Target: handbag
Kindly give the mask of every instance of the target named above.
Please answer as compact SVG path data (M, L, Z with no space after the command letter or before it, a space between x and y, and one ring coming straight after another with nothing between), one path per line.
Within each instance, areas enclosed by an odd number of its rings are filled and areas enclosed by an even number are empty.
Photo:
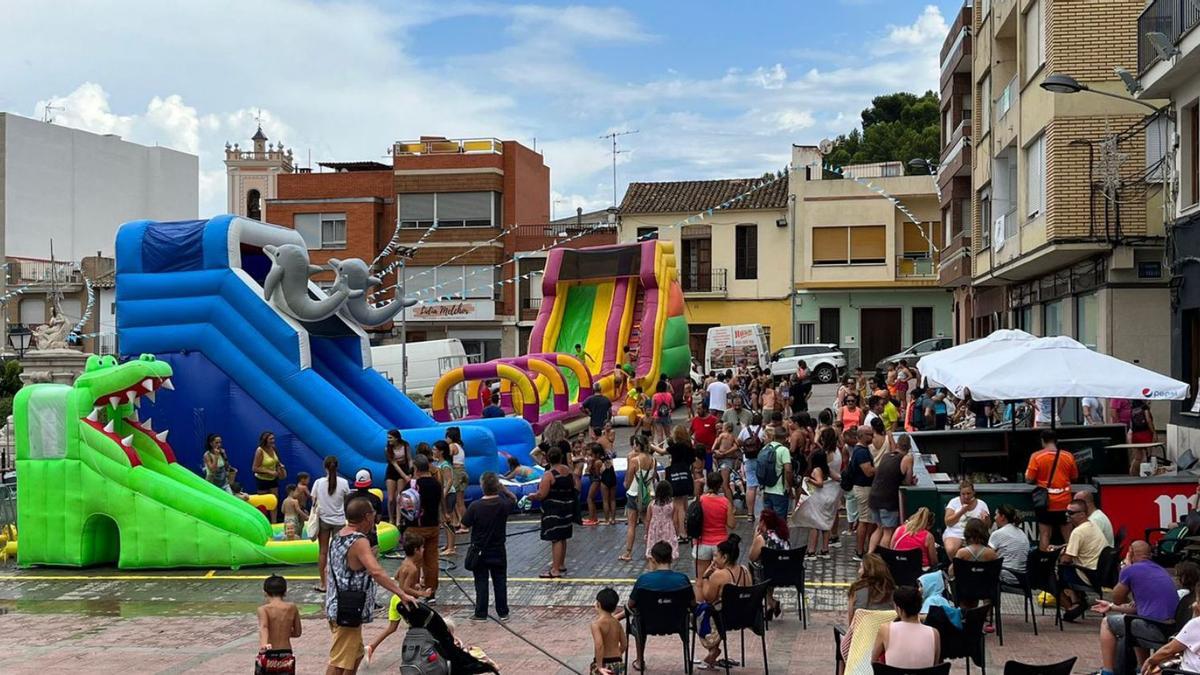
M468 547L464 561L464 568L469 571L475 571L480 562L480 552L478 547L471 543Z
M338 586L337 575L331 567L330 574L334 583L338 607L335 618L336 625L343 627L360 627L364 621L362 615L367 599L367 594L364 590L342 589Z
M1047 487L1036 486L1034 489L1031 496L1032 503L1035 510L1047 510L1049 505L1049 492L1048 487L1052 484L1061 452L1061 449L1056 448L1055 456L1052 465L1047 481Z

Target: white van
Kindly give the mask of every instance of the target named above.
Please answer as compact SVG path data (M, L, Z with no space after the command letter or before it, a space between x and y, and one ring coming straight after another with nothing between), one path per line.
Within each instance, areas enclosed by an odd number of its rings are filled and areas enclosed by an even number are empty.
M402 385L402 351L406 351L408 363L407 395L431 396L435 384L443 374L469 362L462 342L456 338L445 339L416 342L411 342L406 345L393 344L371 347L371 353L374 368L398 387Z
M735 368L739 363L744 363L747 368L757 365L766 371L769 367L771 353L765 331L761 324L746 324L742 325L712 327L708 329L704 361L705 372L722 371Z

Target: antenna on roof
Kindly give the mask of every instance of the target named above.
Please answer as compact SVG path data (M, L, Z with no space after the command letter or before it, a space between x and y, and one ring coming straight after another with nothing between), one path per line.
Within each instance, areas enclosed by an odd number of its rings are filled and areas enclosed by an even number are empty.
M58 106L48 103L44 106L42 122L51 124L55 121L54 114L55 111L65 111L65 106Z
M613 203L614 209L617 205L617 173L616 169L617 155L627 152L627 150L618 150L617 143L617 138L621 136L640 133L638 130L625 130L627 131L614 132L598 137L601 139L610 139L612 144L612 150L613 192Z

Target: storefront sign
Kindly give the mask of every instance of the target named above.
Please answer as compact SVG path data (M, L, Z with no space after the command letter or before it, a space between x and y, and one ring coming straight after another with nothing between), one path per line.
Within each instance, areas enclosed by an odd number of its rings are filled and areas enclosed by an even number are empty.
M452 301L423 303L412 307L406 310L408 321L421 322L474 321L495 319L495 302L490 300L450 300Z
M1189 510L1188 498L1196 492L1196 478L1189 476L1160 476L1141 478L1098 478L1100 507L1108 516L1115 532L1126 530L1126 542L1144 538L1147 528L1168 528L1186 518Z

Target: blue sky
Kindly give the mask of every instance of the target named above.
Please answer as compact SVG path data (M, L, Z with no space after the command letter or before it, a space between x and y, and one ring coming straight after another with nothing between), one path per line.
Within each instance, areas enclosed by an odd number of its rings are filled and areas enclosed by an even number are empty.
M785 166L792 143L813 143L856 126L859 111L877 94L936 88L938 50L960 2L912 2L904 0L793 0L789 2L607 2L603 3L399 2L260 0L252 3L218 0L178 4L154 2L88 3L10 0L0 32L0 109L39 118L47 102L59 108L55 122L200 154L202 216L226 209L221 148L227 140L247 142L260 108L268 136L283 141L306 161L385 159L391 141L427 134L512 138L542 150L550 167L556 214L607 206L612 195L611 156L600 136L612 130L638 129L640 133L623 139L617 188L632 180L674 180L755 175Z

